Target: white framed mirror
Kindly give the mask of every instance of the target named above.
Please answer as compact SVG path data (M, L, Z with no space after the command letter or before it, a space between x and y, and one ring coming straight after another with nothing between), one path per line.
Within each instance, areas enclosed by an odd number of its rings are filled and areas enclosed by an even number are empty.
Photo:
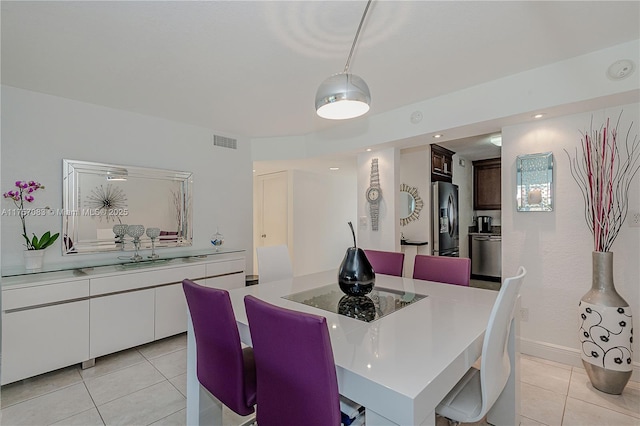
M134 250L133 239L127 235L120 239L114 231L114 225L142 225L146 228L159 228L160 234L155 241L155 248L192 246L192 173L183 171L156 169L63 159L63 255L71 255L129 250ZM151 248L151 239L144 233L140 238L140 248Z
M400 222L401 226L405 226L411 222L419 219L420 212L423 207L423 202L419 195L417 188L402 183L400 189Z

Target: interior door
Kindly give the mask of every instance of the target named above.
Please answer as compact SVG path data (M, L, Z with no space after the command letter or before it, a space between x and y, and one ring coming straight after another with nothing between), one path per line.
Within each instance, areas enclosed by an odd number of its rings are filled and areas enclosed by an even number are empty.
M281 172L259 176L259 205L260 209L258 221L259 230L258 246L268 246L284 244L288 244L288 181L286 172Z

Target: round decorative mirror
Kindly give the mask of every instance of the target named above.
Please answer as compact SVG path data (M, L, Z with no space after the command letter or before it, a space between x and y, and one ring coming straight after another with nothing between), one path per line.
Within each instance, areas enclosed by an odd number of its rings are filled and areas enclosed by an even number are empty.
M423 207L423 202L419 195L416 187L412 187L403 183L400 188L400 222L401 226L405 226L410 222L417 220L419 217L420 212Z
M415 210L415 199L410 193L406 192L400 192L400 218L405 219L411 216Z

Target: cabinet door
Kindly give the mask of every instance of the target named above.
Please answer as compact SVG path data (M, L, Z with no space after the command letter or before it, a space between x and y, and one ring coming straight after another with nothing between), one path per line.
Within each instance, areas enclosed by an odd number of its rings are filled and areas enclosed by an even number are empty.
M90 299L90 331L91 335L90 350L90 359L140 345L154 340L154 331L155 289L148 289L94 298Z
M474 162L474 210L501 210L501 166L500 159L493 159Z
M444 168L445 160L443 155L434 151L433 153L432 151L432 172L437 173L443 174L444 172Z
M187 326L188 310L184 293L181 283L177 284L160 287L156 289L155 300L155 338L156 340L187 331Z
M29 377L85 361L90 359L89 350L89 300L74 302L4 313L2 315L2 385Z
M440 181L451 182L453 173L452 164L452 158L455 153L438 145L432 144L431 147L431 181Z
M452 156L445 156L443 159L443 170L444 174L451 176L453 175L453 160Z

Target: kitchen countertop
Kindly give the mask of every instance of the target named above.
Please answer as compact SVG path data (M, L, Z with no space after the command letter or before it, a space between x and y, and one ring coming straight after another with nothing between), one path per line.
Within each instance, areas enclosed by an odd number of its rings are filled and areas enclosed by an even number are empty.
M476 232L469 232L468 235L473 236L479 235L482 236L501 236L501 233L491 232L486 232L482 233Z
M401 245L424 246L423 245L428 245L428 242L419 241L405 240L401 240Z

